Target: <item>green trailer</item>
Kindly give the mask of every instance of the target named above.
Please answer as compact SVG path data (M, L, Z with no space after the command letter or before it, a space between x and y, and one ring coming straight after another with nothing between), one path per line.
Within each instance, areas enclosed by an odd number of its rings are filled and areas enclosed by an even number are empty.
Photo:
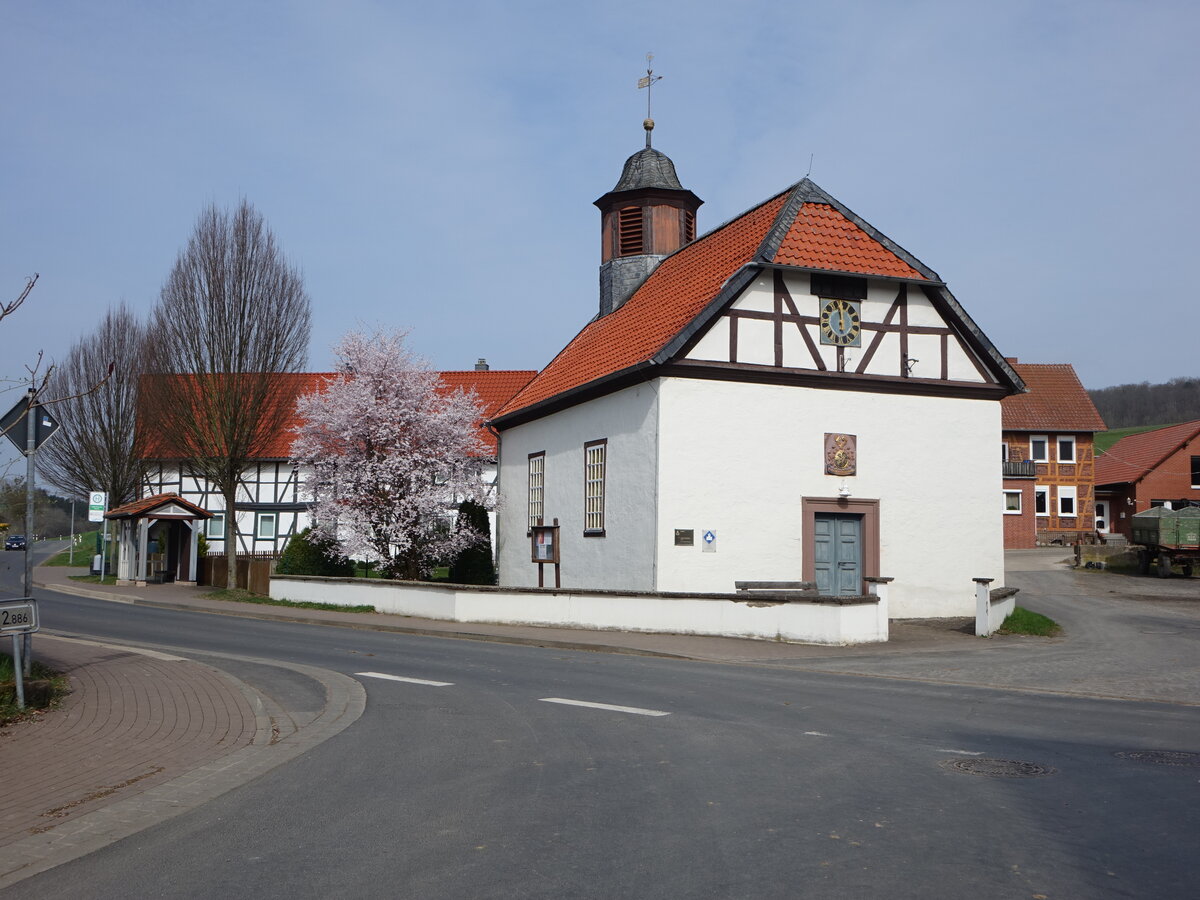
M1132 542L1138 545L1139 570L1144 574L1148 573L1152 562L1157 564L1157 574L1161 577L1169 577L1173 565L1180 565L1185 575L1191 576L1200 554L1200 507L1194 506L1176 510L1158 507L1136 514L1131 521Z

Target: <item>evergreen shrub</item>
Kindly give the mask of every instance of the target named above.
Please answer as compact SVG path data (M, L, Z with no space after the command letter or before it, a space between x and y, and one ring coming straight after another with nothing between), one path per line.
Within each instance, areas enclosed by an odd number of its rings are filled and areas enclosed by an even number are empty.
M310 575L332 577L349 577L354 575L353 563L338 551L336 542L326 537L312 533L311 527L307 527L290 539L275 568L276 575Z

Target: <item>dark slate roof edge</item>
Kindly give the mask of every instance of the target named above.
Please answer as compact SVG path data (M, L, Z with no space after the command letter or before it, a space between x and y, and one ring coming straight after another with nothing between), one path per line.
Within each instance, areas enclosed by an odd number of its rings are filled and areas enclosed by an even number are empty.
M830 205L883 246L931 281L940 283L944 282L938 273L926 265L912 254L880 231L840 201L835 198L806 177L797 186L797 193L804 193L804 202L823 203Z
M652 364L657 365L665 364L690 343L693 337L707 329L711 321L754 280L762 269L752 262L743 265L728 278L716 295L695 317L669 340L651 359Z
M653 361L647 360L583 383L559 392L534 403L522 406L488 421L487 425L499 429L510 428L599 396L608 394L653 377L653 372L646 371L655 367Z
M753 258L757 262L769 263L773 262L784 238L787 234L808 195L804 187L806 178L785 189L791 193L781 208L777 216L761 242Z
M969 315L945 285L922 285L923 291L935 304L940 301L965 329L968 342L983 355L986 361L991 363L992 370L996 374L1012 388L1013 393L1023 393L1028 391L1024 381Z

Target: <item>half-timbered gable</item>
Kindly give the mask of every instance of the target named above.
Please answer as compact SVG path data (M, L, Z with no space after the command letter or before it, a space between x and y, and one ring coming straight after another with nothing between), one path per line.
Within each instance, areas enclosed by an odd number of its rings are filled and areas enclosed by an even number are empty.
M528 544L531 525L558 521L563 586L656 591L732 591L737 581L806 582L831 595L864 594L870 578L891 578L894 616L969 615L975 576L1003 581L1003 537L996 506L1002 483L994 452L1000 436L1000 399L1023 389L1023 383L934 271L807 179L645 266L650 272L621 304L605 302L603 266L601 312L492 420L501 435L500 583L527 586L536 582Z

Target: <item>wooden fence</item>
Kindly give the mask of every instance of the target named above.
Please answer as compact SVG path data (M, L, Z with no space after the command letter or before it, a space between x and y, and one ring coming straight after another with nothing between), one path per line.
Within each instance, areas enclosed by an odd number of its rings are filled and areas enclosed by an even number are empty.
M270 552L257 552L236 555L236 586L256 594L269 595L271 577L279 557L278 553ZM199 584L225 588L228 569L226 555L211 553L200 561Z

